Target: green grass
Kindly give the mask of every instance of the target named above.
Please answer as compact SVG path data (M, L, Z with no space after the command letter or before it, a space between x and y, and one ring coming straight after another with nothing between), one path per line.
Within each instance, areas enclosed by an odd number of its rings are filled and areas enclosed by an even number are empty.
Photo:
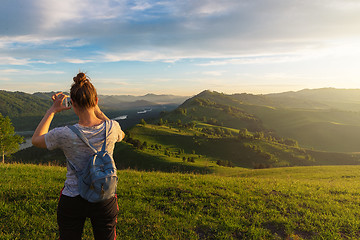
M289 168L239 171L231 177L224 177L213 175L201 175L177 173L143 172L130 170L119 171L118 200L120 211L117 228L118 239L285 239L291 237L295 239L359 239L360 195L358 191L360 187L360 166L327 166L325 167L299 167ZM2 164L0 168L2 178L0 186L0 239L57 239L56 208L59 193L65 178L65 168L44 166L13 164ZM88 221L85 227L84 239L92 239L91 227Z

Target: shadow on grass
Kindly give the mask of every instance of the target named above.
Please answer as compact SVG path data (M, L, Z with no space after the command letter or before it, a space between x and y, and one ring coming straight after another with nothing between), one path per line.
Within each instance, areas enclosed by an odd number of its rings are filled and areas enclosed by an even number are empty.
M131 169L143 171L151 171L170 172L193 173L207 174L213 172L210 168L206 167L196 166L189 164L178 162L172 162L165 159L164 157L151 155L137 150L131 146L125 143L121 142L122 143L117 143L116 147L114 151L114 158L118 169Z
M173 162L167 160L161 156L156 156L139 151L125 143L121 142L116 144L116 148L114 150L114 159L118 169L131 169L143 171L177 172L184 173L194 173L207 174L214 172L210 168L192 165L191 163ZM59 166L66 166L66 159L62 151L58 149L51 151L34 147L30 147L13 154L10 158L6 158L6 162L11 163L26 163Z
M18 163L39 164L43 165L62 166L66 166L66 160L65 156L62 151L63 150L58 149L50 151L46 149L37 148L33 146L19 151L14 154L10 157L6 158L6 162L11 163Z

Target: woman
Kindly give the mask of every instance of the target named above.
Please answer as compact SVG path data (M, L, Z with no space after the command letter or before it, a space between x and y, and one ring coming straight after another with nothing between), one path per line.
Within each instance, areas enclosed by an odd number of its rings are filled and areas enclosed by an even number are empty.
M98 203L91 203L79 196L76 172L67 164L67 172L65 184L60 196L57 211L57 220L59 227L60 239L64 240L69 239L81 239L84 223L88 216L91 220L95 239L116 239L116 226L118 210L117 200L116 196ZM106 136L105 129L107 133L106 144L106 150L112 156L115 143L121 141L124 137L124 133L117 122L113 120L109 120L102 112L98 106L98 100L96 90L88 78L84 73L80 72L77 76L73 78L74 82L71 87L70 96L73 110L80 120L74 126L81 130L92 145L99 151L103 144ZM64 110L68 110L72 107L67 107L63 104L67 96L60 92L52 96L53 104L43 118L36 129L32 138L32 144L37 147L44 148L51 150L58 148L62 149L67 159L81 169L85 167L89 159L94 153L76 134L67 127L61 127L53 129L49 132L49 127L55 114Z

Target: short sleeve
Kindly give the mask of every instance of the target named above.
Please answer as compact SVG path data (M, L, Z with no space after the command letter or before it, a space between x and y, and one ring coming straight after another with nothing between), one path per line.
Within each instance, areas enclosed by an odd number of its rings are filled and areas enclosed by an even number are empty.
M62 147L61 146L61 143L63 139L63 132L65 128L66 127L59 127L61 128L57 128L53 129L46 134L45 137L45 142L48 150L51 150Z
M120 142L123 138L123 136L124 134L121 128L119 123L116 121L114 121L115 125L114 123L117 135L117 140L115 141Z
M117 121L113 120L108 120L107 123L109 127L108 133L107 133L115 144L115 142L119 142L123 139L124 135L123 131L121 129L120 125Z

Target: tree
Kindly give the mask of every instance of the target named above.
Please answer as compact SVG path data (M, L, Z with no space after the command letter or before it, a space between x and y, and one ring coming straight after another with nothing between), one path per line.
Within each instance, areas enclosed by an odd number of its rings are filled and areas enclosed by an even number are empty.
M19 144L23 142L23 137L20 136L15 134L14 129L14 128L9 117L3 117L1 113L0 114L0 151L2 155L2 163L6 162L5 161L5 155L8 155L15 152L19 149Z
M189 127L192 129L194 129L196 125L197 124L193 121L189 123Z
M180 126L182 125L182 122L179 118L177 121L177 125Z
M146 149L148 146L147 142L145 141L144 141L140 148L142 149Z
M146 121L143 119L141 119L140 122L141 125L146 125Z
M288 138L286 139L282 142L286 145L291 146L298 147L298 142L297 141L293 139Z
M250 134L246 128L241 128L243 129L239 129L239 133L238 138L241 139L246 139L250 137Z
M179 108L178 108L174 111L182 115L186 116L187 114L187 109Z
M257 139L263 139L264 137L264 133L262 132L255 132L254 136L256 140Z

